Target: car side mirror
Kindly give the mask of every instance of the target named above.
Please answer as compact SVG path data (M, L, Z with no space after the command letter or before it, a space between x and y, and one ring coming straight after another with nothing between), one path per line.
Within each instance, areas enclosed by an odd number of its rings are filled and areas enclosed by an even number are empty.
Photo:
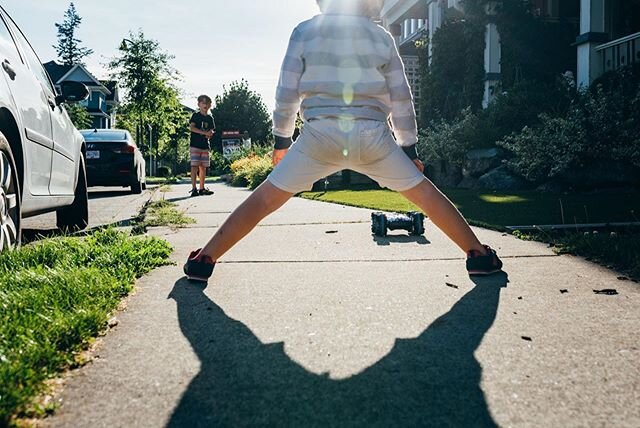
M80 82L70 81L65 81L60 84L61 94L56 97L57 104L60 104L64 102L79 102L84 100L88 98L89 94L89 90L84 84Z

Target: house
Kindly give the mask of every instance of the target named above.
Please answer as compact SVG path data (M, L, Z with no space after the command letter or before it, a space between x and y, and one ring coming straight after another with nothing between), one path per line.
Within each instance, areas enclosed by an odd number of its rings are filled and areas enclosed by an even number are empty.
M66 81L75 81L84 83L88 87L90 95L88 99L79 104L86 107L92 121L92 127L99 129L107 129L115 127L116 123L116 115L117 107L120 101L117 82L112 80L100 81L94 76L81 64L69 65L63 65L59 64L53 61L43 64L59 92L61 82Z
M389 30L394 37L401 57L404 63L406 76L413 94L416 113L419 118L420 94L420 65L415 42L427 35L428 23L427 1L416 1L386 0L381 13L382 25Z
M633 63L640 63L640 0L531 0L532 12L548 22L566 21L575 24L578 35L575 44L577 51L575 67L570 71L575 73L578 86L586 87L605 72L617 69ZM401 53L408 50L408 46L415 40L417 32L422 32L431 38L441 26L448 10L454 8L463 11L464 0L385 0L381 15L382 25L395 36ZM494 96L502 77L501 62L501 41L497 25L490 19L497 14L502 1L489 1L485 10L489 18L485 33L485 45L484 62L485 74L483 106L488 106ZM409 71L415 68L414 58L407 61Z
M448 9L453 8L463 11L463 0L385 0L381 16L383 26L389 30L394 36L401 52L409 49L406 45L414 44L418 34L425 34L431 39L435 33L442 25ZM483 106L487 106L494 96L495 88L500 83L501 73L500 60L501 54L500 37L495 23L489 22L485 32L486 47L484 56L485 68L485 91L483 101ZM496 13L495 5L488 5L486 14L491 15ZM413 64L409 69L416 67L412 57L409 62ZM431 58L431 46L429 46L429 58ZM416 94L416 88L412 88Z
M588 86L597 78L605 72L618 69L631 64L640 64L640 0L580 0L580 34L576 41L578 53L577 68L577 83L582 86Z

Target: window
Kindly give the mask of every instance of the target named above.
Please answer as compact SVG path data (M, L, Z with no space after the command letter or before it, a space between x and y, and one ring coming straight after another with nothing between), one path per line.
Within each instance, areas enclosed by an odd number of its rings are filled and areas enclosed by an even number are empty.
M7 56L7 58L11 64L16 65L22 62L20 58L19 52L9 31L3 19L0 16L0 51Z
M55 91L48 76L39 59L22 33L12 21L9 21L8 24L11 28L17 40L18 45L21 47L30 69L43 86L43 87L48 89L54 95Z

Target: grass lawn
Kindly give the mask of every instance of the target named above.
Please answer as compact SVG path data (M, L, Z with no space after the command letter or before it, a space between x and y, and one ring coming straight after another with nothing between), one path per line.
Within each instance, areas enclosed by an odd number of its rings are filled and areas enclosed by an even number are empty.
M506 226L558 224L623 222L640 222L640 192L580 193L543 193L532 191L510 192L486 192L474 190L451 189L443 191L459 209L470 223L500 230ZM299 195L304 198L387 211L409 211L418 209L398 193L387 190L338 190L325 192L307 192Z
M471 224L504 231L505 226L629 222L640 222L640 191L585 193L544 193L532 191L510 192L490 192L471 190L450 189L443 191L459 209ZM640 234L637 229L617 231L613 236L609 233L591 234L563 232L543 232L529 233L525 237L554 244L559 252L566 252L586 257L612 267L628 272L635 277L640 277ZM387 211L405 211L418 210L415 206L404 199L400 194L387 190L337 190L325 192L307 192L299 195L304 198Z
M12 425L12 416L37 417L52 410L33 402L34 397L46 390L46 380L56 376L60 371L78 364L78 352L86 348L97 334L106 327L109 317L132 288L136 278L159 266L167 264L171 249L168 243L157 238L137 237L110 229L82 238L75 237L53 238L0 254L0 426Z

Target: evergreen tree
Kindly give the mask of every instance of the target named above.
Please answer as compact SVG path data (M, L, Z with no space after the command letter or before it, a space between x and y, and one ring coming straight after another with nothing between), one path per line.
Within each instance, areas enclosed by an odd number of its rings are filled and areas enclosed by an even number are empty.
M247 131L254 142L266 143L271 139L272 122L266 106L258 93L250 89L246 80L243 79L239 81L232 81L228 88L225 84L223 94L215 97L215 106L212 111L217 126L219 130L237 130L241 132ZM221 136L221 132L217 132L214 138L217 142Z
M93 53L93 50L80 46L81 41L75 37L75 33L81 22L82 18L78 15L74 4L71 2L64 16L64 21L61 23L55 23L58 33L58 45L53 47L55 48L59 58L63 65L84 64L83 59Z

